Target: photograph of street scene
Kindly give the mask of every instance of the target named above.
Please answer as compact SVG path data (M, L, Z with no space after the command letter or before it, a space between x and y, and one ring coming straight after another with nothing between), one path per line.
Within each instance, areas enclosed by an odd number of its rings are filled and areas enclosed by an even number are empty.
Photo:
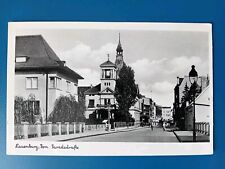
M106 29L18 29L15 38L15 66L14 89L14 140L24 141L89 142L142 142L157 143L166 142L170 143L199 142L210 142L210 130L212 126L212 83L211 32L195 30L127 29L117 27Z

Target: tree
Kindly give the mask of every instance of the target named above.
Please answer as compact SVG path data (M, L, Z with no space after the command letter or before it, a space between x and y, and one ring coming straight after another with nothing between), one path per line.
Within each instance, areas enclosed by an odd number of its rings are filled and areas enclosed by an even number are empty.
M126 67L125 63L120 71L118 79L116 81L115 91L114 95L117 101L119 108L119 112L122 119L120 120L125 120L127 123L129 120L129 108L135 103L137 95L137 85L135 84L134 73L134 72L131 67L127 66Z
M55 102L54 108L52 113L51 113L49 117L49 121L54 122L68 122L83 121L84 119L83 105L81 103L77 102L74 96L70 95L68 96L60 96Z
M188 86L186 82L183 93L183 97L181 98L181 102L186 105L187 100L189 103L190 101L190 91Z
M14 105L14 123L19 124L21 124L21 122L29 122L29 124L33 124L37 122L38 121L42 122L40 106L39 103L39 101L35 99L35 95L31 93L26 101L23 97L15 96Z

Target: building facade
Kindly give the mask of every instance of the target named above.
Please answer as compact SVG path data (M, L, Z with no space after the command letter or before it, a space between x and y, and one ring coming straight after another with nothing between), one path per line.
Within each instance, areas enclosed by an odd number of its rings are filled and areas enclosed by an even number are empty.
M18 36L16 37L15 76L15 96L21 97L27 100L34 100L34 105L39 107L43 122L46 122L46 118L50 115L53 110L56 99L60 96L70 95L70 94L76 97L76 100L78 100L78 95L77 90L78 84L78 80L83 79L80 75L75 72L65 65L65 61L61 61L45 40L41 35L34 35L30 36Z
M162 120L165 121L172 121L173 119L173 113L171 109L171 107L162 107Z
M193 106L193 102L185 108L185 130L193 130L193 127L194 105L195 107L195 123L210 123L210 119L212 115L210 113L210 85L209 85L196 97L195 101L195 105L194 104Z
M84 92L85 96L85 100L86 108L85 115L86 119L90 119L90 115L97 119L103 119L107 117L109 115L104 115L107 113L102 113L102 111L99 111L104 109L106 110L111 109L109 110L115 109L116 104L116 100L114 96L115 87L119 72L123 66L124 63L123 58L123 51L120 39L120 35L119 37L119 41L118 45L116 49L116 58L115 63L111 62L108 54L108 60L101 64L100 67L100 83L97 85ZM111 118L113 118L113 114L111 114Z
M174 120L176 124L179 128L183 130L185 129L187 125L184 125L187 123L187 119L185 119L185 111L186 103L183 102L185 87L189 89L190 89L191 85L190 81L189 76L184 76L183 78L177 77L177 83L174 89L174 104L173 111L174 109L173 116ZM209 84L209 77L207 76L199 76L197 82L198 89L199 91L197 94L197 95L201 93L201 92L205 90Z

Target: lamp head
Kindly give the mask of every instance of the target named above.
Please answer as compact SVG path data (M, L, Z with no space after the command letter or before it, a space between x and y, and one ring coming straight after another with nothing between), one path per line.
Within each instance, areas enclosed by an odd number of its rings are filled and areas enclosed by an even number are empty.
M192 65L192 68L190 72L189 73L189 80L191 84L196 83L197 83L198 78L198 74L196 70L195 71L195 67L196 66Z

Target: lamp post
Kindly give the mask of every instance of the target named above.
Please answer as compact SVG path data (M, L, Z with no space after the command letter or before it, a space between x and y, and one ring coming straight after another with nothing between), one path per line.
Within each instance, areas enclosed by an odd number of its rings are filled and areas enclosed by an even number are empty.
M192 65L192 68L190 72L189 73L189 80L191 84L191 89L190 87L192 94L193 92L193 142L196 142L196 135L195 120L195 102L196 90L197 86L198 74L196 70L195 71L195 67L196 66Z
M111 105L109 100L108 103L108 130L109 132L111 127L110 126L110 107Z

